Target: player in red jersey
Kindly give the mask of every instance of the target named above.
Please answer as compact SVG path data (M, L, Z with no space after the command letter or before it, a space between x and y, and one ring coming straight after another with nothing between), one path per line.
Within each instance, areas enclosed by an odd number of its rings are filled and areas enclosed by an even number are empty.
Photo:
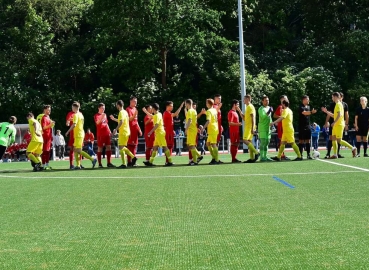
M239 116L237 112L237 108L239 107L239 101L235 99L233 99L232 104L232 108L228 113L229 133L230 138L231 146L230 152L232 157L232 163L238 163L242 162L240 161L236 158L237 152L238 154L238 149L240 142L240 126L242 126L242 124L239 120Z
M74 169L74 164L73 166L74 158L74 133L72 129L69 134L69 139L68 143L69 149L69 153L70 169ZM66 119L66 126L69 127L73 125L73 118L75 113L72 111L71 111L67 114Z
M145 154L147 163L148 162L149 162L154 144L155 138L155 133L152 133L149 137L148 134L154 127L154 123L152 118L150 115L146 115L144 119L145 129L144 128L144 133L146 149ZM151 105L147 105L146 107L145 105L146 110L151 114L153 113Z
M281 95L280 98L281 105L279 105L274 113L273 118L278 119L282 114L283 109L282 104L282 103L284 100L288 101L288 99L286 95ZM282 122L278 122L280 123L277 123L277 127L278 145L278 149L282 138L283 132L282 126ZM281 159L288 160L289 160L289 158L285 156L284 152L283 151L281 158Z
M44 141L43 146L42 160L42 164L45 170L48 170L53 169L49 166L50 154L51 147L52 141L52 128L54 127L55 123L55 122L50 119L51 110L51 106L49 105L44 105L44 110L43 114L44 114L41 119L42 135Z
M163 114L163 118L164 128L165 129L167 146L170 152L170 156L172 155L172 151L174 146L174 137L175 135L173 118L179 115L179 114L181 110L184 105L184 101L174 114L173 112L172 114L173 108L173 102L171 101L167 101L166 104L166 110ZM166 158L166 163L170 162L169 161L167 157Z
M108 119L105 113L105 104L103 103L99 103L98 107L98 111L99 112L94 115L94 119L96 126L97 138L97 142L98 148L97 157L99 165L99 168L103 168L101 156L102 158L102 151L105 144L106 149L107 163L107 167L115 167L111 162L111 158L112 154L111 149L111 133L110 129L108 125Z
M137 98L133 96L130 99L130 104L126 109L127 112L129 117L129 122L130 134L128 142L127 147L131 152L134 156L136 155L138 143L138 139L139 135L140 137L142 136L142 132L140 127L138 123L138 111L136 107L137 105ZM132 166L132 162L131 157L127 155L128 166Z

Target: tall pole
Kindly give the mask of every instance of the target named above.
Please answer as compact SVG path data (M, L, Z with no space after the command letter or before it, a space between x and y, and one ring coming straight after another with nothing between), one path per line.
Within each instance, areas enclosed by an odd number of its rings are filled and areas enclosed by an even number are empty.
M240 61L240 86L241 92L240 90L241 96L242 110L245 114L245 106L243 103L243 99L246 94L245 75L244 51L243 30L243 26L242 5L242 0L238 0L238 15L239 35L239 41ZM247 147L244 143L243 145L244 153L247 148ZM243 130L245 130L245 123L243 120Z

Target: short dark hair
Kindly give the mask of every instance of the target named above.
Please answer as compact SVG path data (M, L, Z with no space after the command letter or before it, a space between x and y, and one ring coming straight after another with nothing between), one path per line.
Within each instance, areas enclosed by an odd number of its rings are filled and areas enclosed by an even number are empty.
M305 99L310 97L307 95L303 95L302 98L303 101Z
M220 94L216 94L215 93L214 98L220 98L222 96Z
M173 101L166 101L165 106L168 106L173 104Z
M279 99L286 98L288 97L285 95L281 95Z
M34 117L34 114L32 112L28 112L26 116L27 117Z
M193 105L197 105L197 102L193 102L192 106Z
M252 96L248 94L243 97L250 100L253 99L250 97Z
M47 109L51 108L51 105L43 105L43 109Z
M154 103L150 106L153 106L151 107L157 111L160 109L158 108L160 108L158 103Z
M151 108L151 105L145 105L145 109L147 110L150 106Z
M8 122L12 124L16 123L17 122L17 118L14 116L10 116L10 117Z
M80 103L76 101L74 101L72 105L73 107L80 108Z
M232 106L237 104L240 102L238 100L234 99L232 101Z
M289 107L289 101L283 100L282 103L284 105L287 107Z
M103 103L99 103L98 106L98 108L102 108L100 107L105 106L105 104Z
M339 93L342 99L343 97L344 99L344 94L341 92L339 92Z
M214 100L212 99L208 99L206 100L207 104L208 104L212 106L214 105Z
M334 92L332 95L332 96L340 98L338 97L340 97L340 93L338 92Z
M124 105L124 102L122 100L118 100L116 103L116 105L120 106L121 107L125 106Z
M184 102L187 104L192 105L193 103L192 99L188 99Z
M263 95L262 97L262 101L263 101L267 98L269 97L267 95Z

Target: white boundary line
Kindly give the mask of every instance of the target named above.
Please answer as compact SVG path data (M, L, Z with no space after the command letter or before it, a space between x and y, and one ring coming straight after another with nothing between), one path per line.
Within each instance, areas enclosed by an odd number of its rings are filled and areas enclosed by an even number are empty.
M38 175L36 176L29 176L7 175L1 175L0 173L0 178L25 179L87 179L85 180L92 179L140 179L144 178L153 179L181 178L190 178L213 177L243 177L260 176L264 176L299 175L335 174L346 173L360 173L365 172L363 171L352 170L350 171L323 172L310 172L302 173L304 172L290 173L282 173L248 174L232 175L228 174L222 175L216 174L218 175L192 175L194 176L188 175L180 176L176 175L170 176L123 176L116 177L114 176L108 177L99 177L93 176L85 177L87 176L82 177L76 176L48 176L41 172L36 173L28 172L33 175ZM365 169L359 168L362 170L369 171ZM350 166L356 168L356 167Z
M348 165L335 162L322 159L316 159L322 162L331 163L329 164L337 165L342 167L346 167L362 171L367 172L369 172L369 169L367 169L355 166Z

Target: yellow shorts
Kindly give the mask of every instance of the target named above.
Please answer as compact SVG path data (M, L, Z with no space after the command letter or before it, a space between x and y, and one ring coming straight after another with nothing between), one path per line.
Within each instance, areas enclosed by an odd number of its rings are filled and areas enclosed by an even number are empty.
M294 143L295 142L294 133L290 133L284 132L282 135L281 141L284 142L290 143Z
M339 125L338 126L334 125L332 131L332 136L334 136L338 139L342 139L343 134L345 126Z
M78 149L82 149L83 148L83 144L84 138L82 137L75 137L74 140L74 145L73 143L74 148Z
M217 140L218 134L208 134L207 141L207 143L213 144L217 144Z
M252 140L253 136L253 131L252 133L251 129L247 129L247 127L244 132L243 139L243 140L250 141Z
M29 153L42 154L43 150L43 143L39 142L30 142L27 148L26 152Z
M154 146L167 147L167 143L165 138L165 134L156 134L155 137Z
M196 145L197 131L196 133L188 131L187 136L187 145L190 146L194 146Z
M121 135L119 135L118 140L118 145L121 146L127 146L128 141L129 139L129 135L127 136L123 134Z

